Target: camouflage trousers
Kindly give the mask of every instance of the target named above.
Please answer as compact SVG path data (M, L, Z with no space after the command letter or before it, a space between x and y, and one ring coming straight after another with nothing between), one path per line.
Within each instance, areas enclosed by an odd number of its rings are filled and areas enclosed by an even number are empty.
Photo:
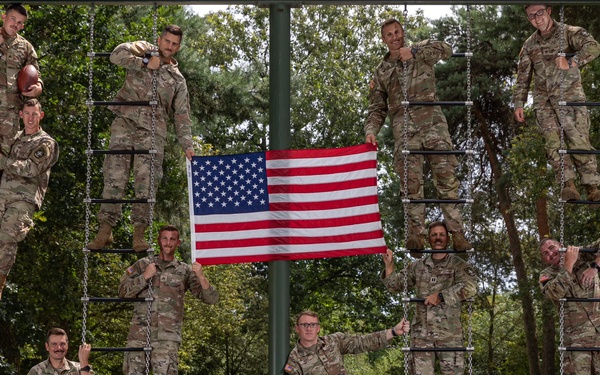
M0 110L0 170L4 170L8 156L9 156L11 147L15 140L20 127L20 122L19 111L12 110L4 108Z
M566 374L571 374L575 375L584 374L591 374L600 375L600 352L580 352L573 351L565 353L564 372ZM590 337L582 337L575 340L567 346L578 347L600 347L600 338L597 336L592 336ZM594 334L598 335L597 330Z
M178 375L178 355L179 343L172 341L157 341L151 343L152 349L150 362L151 370L154 375ZM145 352L126 352L124 361L123 370L123 375L146 375L146 356ZM143 347L146 343L145 341L129 340L126 347Z
M545 140L545 148L548 161L554 169L557 183L561 181L561 167L560 156L558 152L560 148L560 114L559 109L555 108L547 101L544 106L536 108L535 112L539 129ZM564 125L563 123L565 145L567 149L588 150L593 150L589 139L590 123L587 107L576 107L568 106L563 108L564 114ZM582 185L596 185L600 184L600 175L598 174L596 156L594 155L567 155L564 155L564 167L565 181L576 178L575 167L580 175Z
M27 235L33 224L32 218L35 211L35 205L31 203L22 201L6 202L0 198L0 275L7 276L16 259L17 249L17 243L23 241Z
M129 181L131 165L133 164L134 191L136 199L150 198L154 199L162 176L162 166L164 155L164 139L157 136L155 140L155 147L158 153L154 155L153 193L150 197L151 179L151 169L152 155L146 154L130 155L126 154L114 155L107 155L103 164L104 186L102 197L106 199L123 199L126 186ZM111 137L108 150L147 150L152 149L152 134L150 130L141 127L137 127L134 121L118 116L111 125ZM98 216L98 221L107 223L114 227L122 214L121 204L102 204ZM131 220L133 224L149 225L150 204L145 203L134 203L132 207Z
M409 371L411 375L434 375L435 362L436 356L439 361L441 373L443 375L462 375L464 372L464 352L409 352ZM412 347L425 348L456 347L464 347L461 340L442 342L412 338Z
M407 164L407 195L409 199L424 199L424 160L427 159L431 170L434 186L436 190L438 199L458 199L459 182L456 175L457 158L453 155L403 155L402 151L405 147L403 133L403 116L398 116L394 121L395 148L394 153L394 168L400 179L401 185L400 192L404 196L404 165L405 159ZM410 120L407 135L407 143L406 148L410 150L429 150L446 151L453 150L452 144L446 120L441 111L434 111L429 121L417 125ZM410 204L408 209L409 225L409 234L426 234L425 219L425 204ZM441 209L449 231L453 232L464 228L459 204L441 204Z

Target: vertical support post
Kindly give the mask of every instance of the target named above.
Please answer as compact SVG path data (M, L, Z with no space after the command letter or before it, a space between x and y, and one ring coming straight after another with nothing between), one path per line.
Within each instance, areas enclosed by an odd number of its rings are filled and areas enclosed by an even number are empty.
M290 6L285 4L271 4L270 9L270 71L269 75L270 91L269 148L273 150L289 149L290 145L290 42ZM289 349L290 279L290 268L289 261L275 261L269 263L268 269L269 286L269 375L279 375L283 373Z

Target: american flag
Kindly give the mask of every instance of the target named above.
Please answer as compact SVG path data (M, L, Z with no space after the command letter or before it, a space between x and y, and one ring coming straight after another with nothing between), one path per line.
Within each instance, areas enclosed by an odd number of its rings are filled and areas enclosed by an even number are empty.
M188 176L192 240L192 259L204 265L333 257L381 253L386 250L380 219L377 194L376 149L374 145L365 144L338 149L282 150L247 154L194 157L188 164Z

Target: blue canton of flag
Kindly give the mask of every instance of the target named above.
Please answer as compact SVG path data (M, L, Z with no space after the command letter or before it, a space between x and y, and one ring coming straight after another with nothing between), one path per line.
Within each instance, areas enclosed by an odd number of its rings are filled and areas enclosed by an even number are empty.
M267 184L265 153L253 153L224 156L193 157L192 162L193 207L195 215L224 214L269 211L269 202Z

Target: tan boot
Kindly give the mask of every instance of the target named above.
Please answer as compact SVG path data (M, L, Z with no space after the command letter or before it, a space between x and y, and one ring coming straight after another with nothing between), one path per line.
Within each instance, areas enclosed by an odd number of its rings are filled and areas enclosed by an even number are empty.
M133 247L134 251L139 252L145 251L145 250L149 249L150 245L145 241L145 231L147 227L148 226L142 225L134 225L133 243Z
M600 201L600 189L599 191L596 185L588 185L586 186L587 196L587 200L596 202Z
M561 193L561 199L564 201L576 200L580 200L580 195L576 188L574 184L574 181L572 179L565 182L565 185Z
M105 222L99 224L100 226L98 232L95 239L91 242L87 244L87 248L93 250L100 250L111 244L112 244L113 240L112 229L111 225Z
M6 275L0 275L0 301L2 297L2 292L4 288L6 283L7 277Z
M453 249L456 251L460 251L461 252L465 251L470 250L473 248L471 244L467 241L464 235L465 234L460 231L459 231L452 232Z
M418 251L424 250L424 242L422 238L422 236L414 234L413 234L408 237L406 244L406 249L411 250L410 253L414 258L421 258L424 254ZM417 250L415 251L412 250Z

